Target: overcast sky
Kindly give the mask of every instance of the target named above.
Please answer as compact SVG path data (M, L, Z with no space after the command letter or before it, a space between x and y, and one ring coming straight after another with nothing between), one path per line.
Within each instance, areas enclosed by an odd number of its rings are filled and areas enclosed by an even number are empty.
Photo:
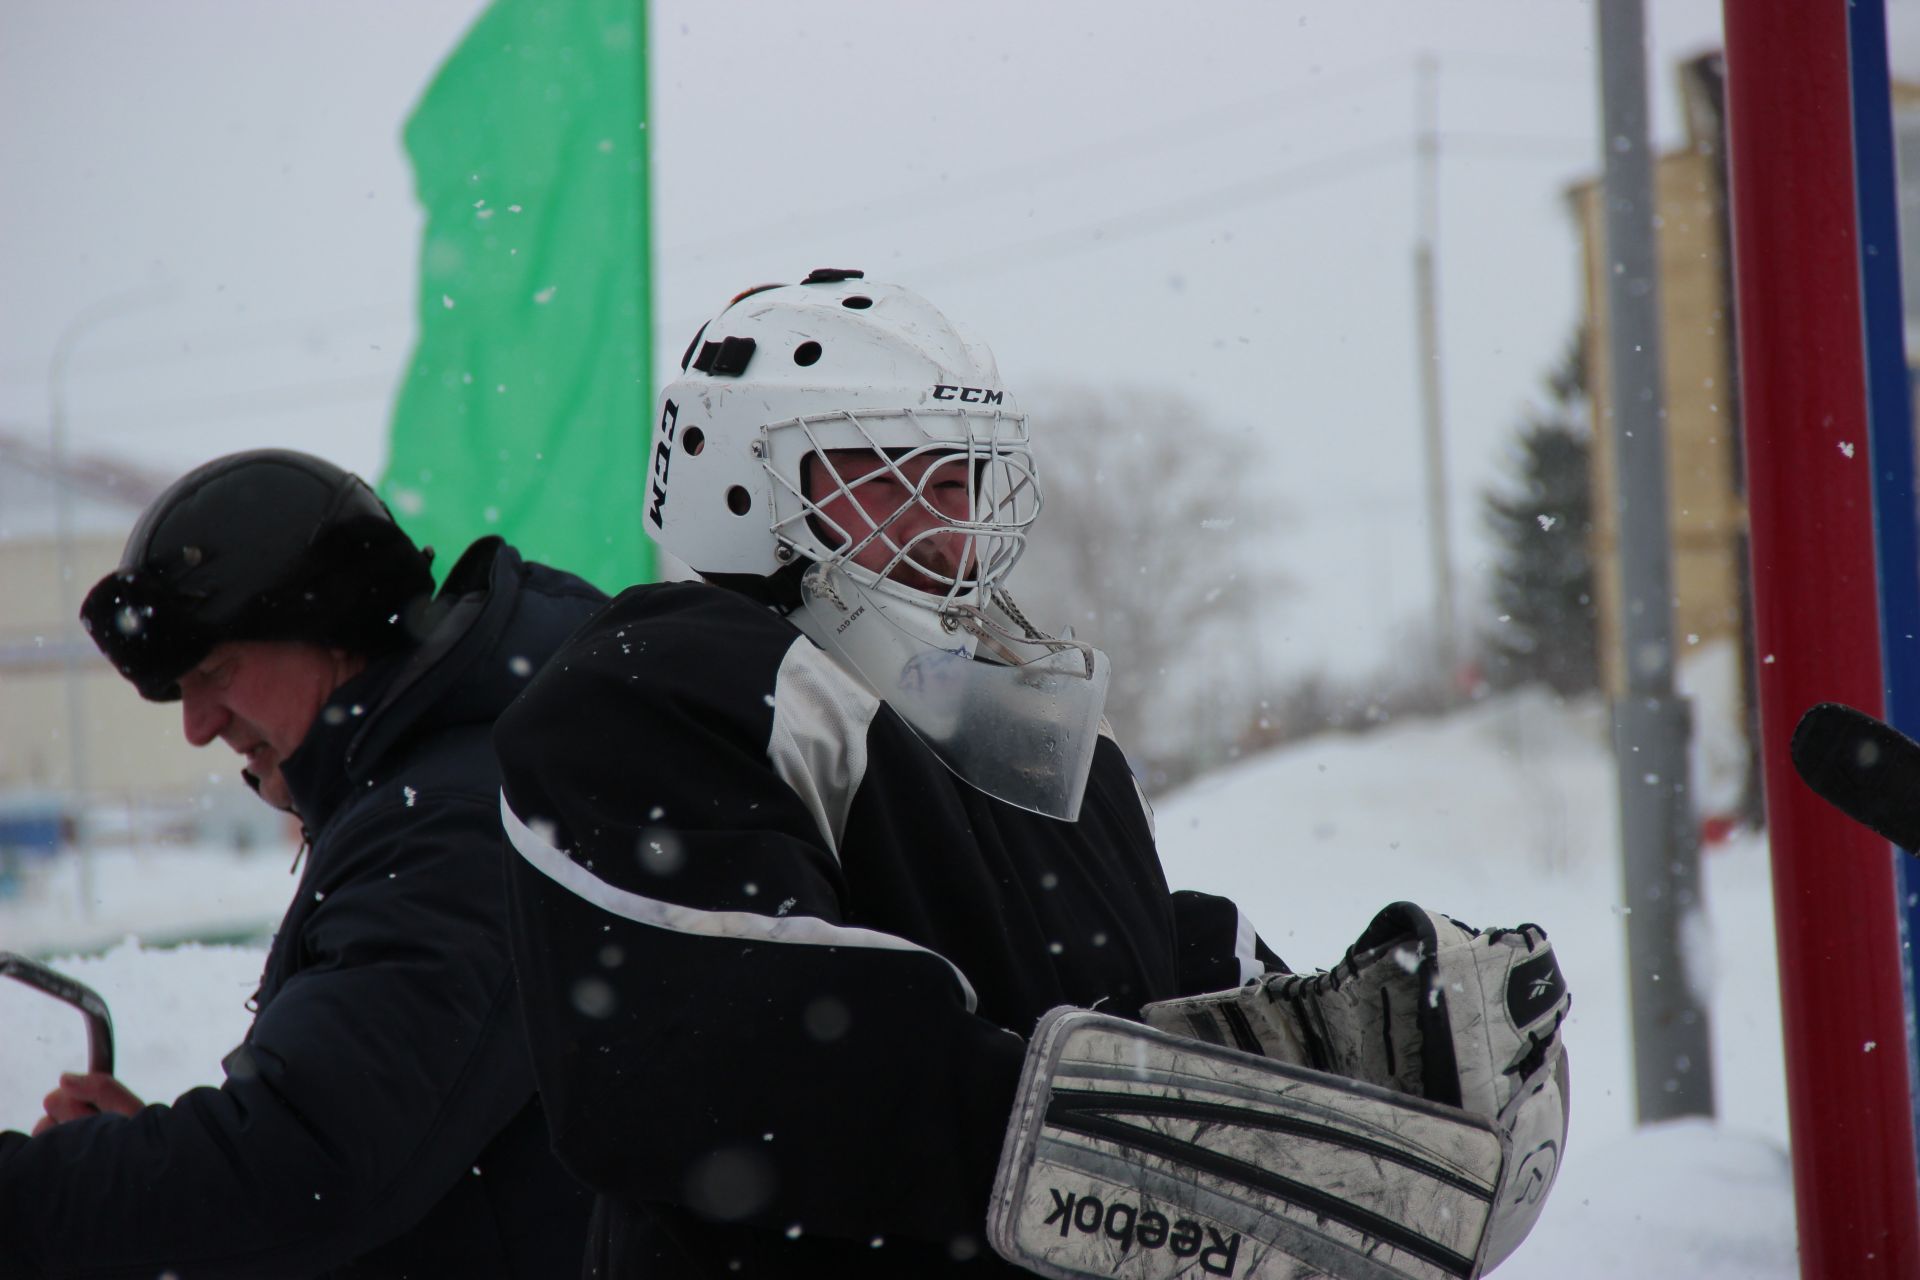
M1285 3L716 3L660 0L651 7L659 367L671 364L698 323L741 286L838 264L917 287L989 341L1015 391L1063 383L1134 384L1185 392L1266 450L1257 492L1295 517L1273 551L1301 588L1274 611L1274 654L1285 667L1370 668L1429 601L1412 305L1417 56L1435 55L1440 76L1442 345L1456 560L1467 590L1485 557L1474 504L1579 311L1578 251L1563 192L1597 165L1593 9L1570 0L1309 0ZM398 132L413 102L481 6L473 0L291 3L10 0L0 7L0 166L8 195L0 244L0 430L44 436L49 420L48 366L64 334L72 344L64 386L74 444L175 471L234 448L284 444L324 454L373 477L382 468L392 391L410 351L419 219ZM1657 134L1678 141L1672 64L1720 43L1716 0L1648 0ZM1892 6L1896 66L1913 63L1915 4Z

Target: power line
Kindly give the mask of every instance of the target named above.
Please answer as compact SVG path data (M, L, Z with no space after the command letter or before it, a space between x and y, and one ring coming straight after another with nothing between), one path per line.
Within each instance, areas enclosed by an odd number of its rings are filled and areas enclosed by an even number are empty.
M1597 137L1587 137L1510 134L1487 132L1442 132L1441 139L1451 151L1517 154L1529 154L1545 160L1550 152L1555 158L1571 158L1578 152L1590 164L1600 145Z
M187 335L137 340L104 347L86 357L85 366L91 369L122 369L171 362L203 355L221 355L240 350L280 345L318 336L322 341L334 341L341 328L374 319L413 321L411 308L401 315L392 305L360 304L314 315L204 330ZM14 383L38 379L45 374L45 361L14 361L0 367L0 380ZM220 345L220 351L193 349L202 343Z
M1330 77L1307 91L1294 90L1272 93L1207 110L1125 134L983 173L969 174L967 187L956 191L944 184L921 188L881 202L865 200L797 218L790 217L670 247L668 254L695 254L774 234L799 235L838 228L856 216L865 225L930 212L929 196L939 196L938 212L991 199L1005 199L1008 190L1065 177L1118 160L1138 160L1142 153L1190 145L1202 130L1212 134L1251 127L1300 108L1322 105L1329 97L1349 93L1377 82L1402 69L1404 58L1381 59Z
M907 193L882 202L864 201L665 248L661 254L695 253L773 234L799 235L840 226L856 216L864 226L930 212L928 196L939 195L938 211L1005 196L1007 188L1058 179L1117 161L1138 161L1143 154L1191 144L1194 137L1247 128L1370 86L1404 71L1405 57L1393 57L1351 68L1305 89L1276 92L1209 109L1101 141L969 177L968 187L957 191L942 184ZM372 320L397 321L403 314L391 305L362 304L318 314L120 344L91 354L85 363L89 371L119 370L202 356L211 357L311 340L350 341L341 331ZM1226 188L1212 194L1020 242L994 253L1013 255L1012 262L1051 257L1150 232L1197 216L1311 188L1313 165ZM1570 155L1573 148L1593 149L1593 139L1447 132L1441 140L1474 151ZM1565 64L1509 55L1450 53L1443 57L1449 68L1479 62L1481 73L1509 78L1566 80ZM45 370L37 360L0 364L0 382L19 383L37 379ZM983 255L962 255L932 265L930 274L985 260ZM1297 174L1307 178L1294 186L1286 181ZM1330 171L1322 180L1333 181L1344 174ZM1083 232L1092 240L1075 242Z
M1406 153L1408 141L1396 138L1276 173L1187 197L1144 210L1065 229L995 249L946 259L912 273L917 280L964 268L975 274L1101 247L1214 214L1323 186ZM382 374L258 389L222 395L125 408L90 411L84 416L90 422L138 417L145 419L216 418L289 411L307 406L303 403L286 403L288 397L326 403L349 402L387 396L394 386L390 376ZM375 310L359 308L330 314L336 319Z
M964 270L975 276L1034 261L1048 260L1106 246L1201 218L1324 186L1389 161L1403 158L1412 148L1407 139L1390 139L1259 178L1173 200L1155 207L1073 227L992 249L948 258L901 274L921 281Z
M224 418L285 413L328 405L389 398L396 388L396 374L376 374L245 390L221 395L88 411L71 415L75 421L93 427L105 422L136 420L149 423L187 419L202 421Z
M1307 90L1281 91L1217 107L1112 138L968 177L967 188L956 190L942 183L923 187L885 201L861 200L816 213L784 218L667 247L663 253L693 255L771 236L791 238L839 229L856 217L863 226L929 213L928 197L939 196L938 212L992 199L1004 199L1007 189L1055 180L1118 161L1136 161L1143 153L1191 145L1195 137L1251 127L1403 74L1409 63L1405 56L1377 60L1331 76ZM1446 54L1442 59L1451 71L1457 62L1481 62L1480 71L1465 66L1467 76L1567 82L1569 70L1592 70L1581 63L1492 54ZM1592 139L1581 139L1578 145L1592 147Z
M1544 58L1534 55L1510 54L1476 50L1456 50L1432 55L1445 67L1450 79L1464 70L1467 74L1569 86L1584 94L1593 91L1594 67L1591 62L1575 59Z

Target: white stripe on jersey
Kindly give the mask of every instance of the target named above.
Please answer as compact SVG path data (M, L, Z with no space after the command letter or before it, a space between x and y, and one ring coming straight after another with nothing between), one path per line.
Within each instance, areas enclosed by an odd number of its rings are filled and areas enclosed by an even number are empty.
M748 912L715 912L655 900L619 888L600 879L519 818L501 790L501 821L514 848L528 863L568 891L603 910L639 923L686 934L778 943L919 952L936 957L948 966L961 990L968 1012L977 1010L977 995L962 971L944 956L902 938L872 930L835 925L813 916L770 917Z
M880 704L876 697L805 636L797 637L782 659L771 698L775 714L767 751L776 771L812 814L829 851L837 855L854 795L862 783L867 763L867 734Z
M1129 764L1129 775L1134 785L1136 796L1140 803L1150 836L1156 833L1156 823L1154 811L1137 777ZM1103 716L1099 726L1099 734L1119 747L1117 739L1107 718Z
M1256 930L1250 919L1236 908L1237 920L1234 953L1239 965L1241 982L1244 983L1260 976L1265 972L1264 966L1255 954Z

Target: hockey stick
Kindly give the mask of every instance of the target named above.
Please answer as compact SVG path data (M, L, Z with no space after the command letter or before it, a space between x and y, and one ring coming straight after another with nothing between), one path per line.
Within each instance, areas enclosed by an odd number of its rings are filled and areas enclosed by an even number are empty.
M1814 792L1845 814L1910 853L1920 854L1920 745L1882 720L1840 703L1820 703L1810 708L1801 718L1791 739L1790 755L1797 772Z
M14 953L0 951L0 976L13 979L53 997L79 1010L86 1019L90 1072L112 1074L114 1067L114 1044L111 1018L105 1001L90 987L35 961Z

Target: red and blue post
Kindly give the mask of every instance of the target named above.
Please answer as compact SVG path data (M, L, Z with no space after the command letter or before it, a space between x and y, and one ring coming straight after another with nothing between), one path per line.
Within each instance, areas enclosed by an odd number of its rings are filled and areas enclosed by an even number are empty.
M1907 411L1893 219L1884 0L1728 0L1724 6L1733 238L1764 768L1779 947L1788 1096L1802 1274L1811 1278L1920 1276L1920 1200L1901 937L1903 855L1817 798L1794 774L1786 749L1797 717L1815 702L1841 701L1914 728L1920 569L1916 567L1911 419Z

